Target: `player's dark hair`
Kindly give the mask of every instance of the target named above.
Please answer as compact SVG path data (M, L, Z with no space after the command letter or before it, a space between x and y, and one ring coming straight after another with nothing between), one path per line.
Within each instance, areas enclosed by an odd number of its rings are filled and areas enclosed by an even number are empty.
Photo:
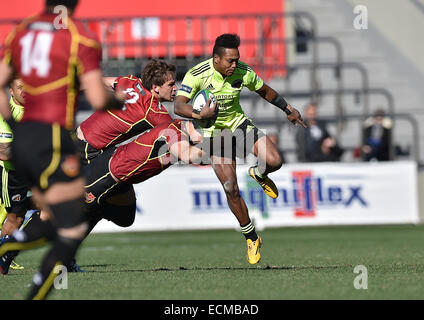
M213 50L213 55L218 54L216 55L222 56L223 50L227 48L233 49L232 48L238 49L237 48L239 47L240 43L240 39L238 35L236 34L230 34L226 33L228 34L223 34L217 37L215 41L215 44Z
M141 75L141 80L143 85L146 89L151 90L154 84L155 85L159 86L163 85L166 81L169 73L174 74L176 73L176 69L175 65L166 62L164 61L154 59L148 63L144 68Z
M70 9L75 9L75 8L77 5L79 0L46 0L45 5L46 7L50 6L54 6L61 5L65 6Z

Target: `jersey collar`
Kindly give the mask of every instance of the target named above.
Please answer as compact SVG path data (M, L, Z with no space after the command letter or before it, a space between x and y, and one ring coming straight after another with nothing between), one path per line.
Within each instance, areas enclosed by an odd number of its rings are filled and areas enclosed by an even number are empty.
M222 74L214 68L213 58L211 58L210 61L210 65L213 71L215 78L216 76L219 81L225 81L225 80L227 77L224 78Z
M15 102L13 99L13 97L10 97L9 104L11 105L12 109L19 108L23 108L23 106L16 103Z

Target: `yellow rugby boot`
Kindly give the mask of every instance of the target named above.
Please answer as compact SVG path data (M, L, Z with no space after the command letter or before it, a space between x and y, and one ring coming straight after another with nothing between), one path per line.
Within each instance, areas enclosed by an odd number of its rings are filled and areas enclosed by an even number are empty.
M21 265L20 265L13 260L10 265L10 269L17 270L22 270L25 268Z
M255 241L250 240L252 239L247 239L247 244L248 250L247 254L248 254L247 258L249 263L251 264L255 264L259 262L261 258L260 249L262 245L262 240L260 236L257 237L259 238Z
M278 190L276 186L272 180L266 176L262 178L261 178L255 174L255 168L258 166L254 166L249 168L249 175L256 181L257 181L267 195L274 199L278 197Z

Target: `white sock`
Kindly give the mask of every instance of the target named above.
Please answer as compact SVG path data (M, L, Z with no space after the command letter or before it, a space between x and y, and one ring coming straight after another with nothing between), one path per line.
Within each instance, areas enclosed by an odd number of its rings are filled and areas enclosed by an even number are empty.
M262 179L264 178L264 174L263 176L259 171L259 168L256 166L254 169L254 171L255 175Z

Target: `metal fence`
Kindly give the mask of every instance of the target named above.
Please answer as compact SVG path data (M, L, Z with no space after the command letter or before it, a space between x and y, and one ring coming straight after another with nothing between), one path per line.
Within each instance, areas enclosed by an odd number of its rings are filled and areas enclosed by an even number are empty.
M322 96L331 95L335 96L334 116L332 120L340 124L358 118L357 111L353 114L345 114L342 104L343 96L354 95L360 103L360 118L364 119L370 116L369 96L374 95L383 95L387 102L387 110L395 124L397 117L393 96L384 88L377 88L370 86L368 72L364 66L357 62L343 61L343 49L337 38L317 36L318 22L309 12L294 12L278 13L244 14L192 16L124 17L82 19L83 23L97 34L102 44L102 66L106 75L114 75L128 73L138 74L151 57L164 59L176 65L179 79L193 65L211 56L213 44L217 35L227 32L236 33L242 38L240 53L243 60L265 79L282 79L287 83L284 95L291 99L306 98L312 101L318 101ZM310 87L309 91L301 91L291 85L292 75L301 70L307 70ZM357 88L346 88L343 83L343 73L348 69L356 70L361 75L361 86ZM336 86L330 89L323 89L317 80L318 72L327 69L333 70ZM321 62L319 48L323 43L334 47L335 59L333 63ZM308 52L309 61L301 63L293 63L287 53L288 45L295 46L295 52ZM407 115L403 115L409 122L414 132L414 158L419 162L418 149L420 136L416 125ZM15 20L0 20L0 39L4 39L6 31L19 22ZM273 121L280 131L282 122ZM257 95L248 95L254 104ZM392 159L396 154L392 145L391 150ZM287 22L290 18L291 25Z

